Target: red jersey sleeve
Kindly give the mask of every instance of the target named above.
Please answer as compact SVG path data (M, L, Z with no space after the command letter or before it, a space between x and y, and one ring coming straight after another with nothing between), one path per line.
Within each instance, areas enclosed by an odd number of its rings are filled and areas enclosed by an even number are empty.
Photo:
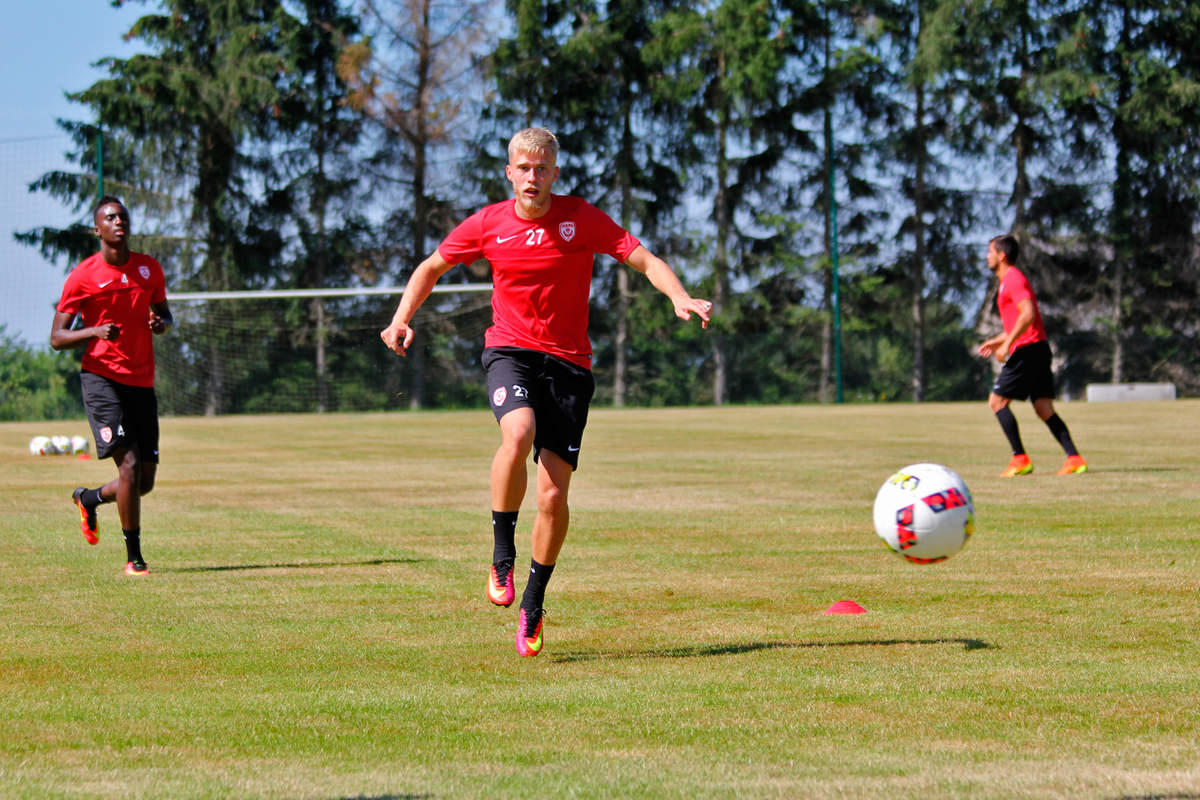
M438 252L448 264L469 264L483 257L483 223L484 209L473 214L453 229L446 237L438 247Z
M56 307L56 311L72 314L80 314L86 296L82 265L72 270L65 282L60 299Z

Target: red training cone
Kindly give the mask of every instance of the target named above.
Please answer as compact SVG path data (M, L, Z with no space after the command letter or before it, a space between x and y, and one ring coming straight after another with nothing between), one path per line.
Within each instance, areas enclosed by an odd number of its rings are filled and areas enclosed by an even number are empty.
M825 615L834 614L842 615L847 614L857 614L866 613L866 609L855 602L850 600L841 600L833 603L829 608L824 611Z

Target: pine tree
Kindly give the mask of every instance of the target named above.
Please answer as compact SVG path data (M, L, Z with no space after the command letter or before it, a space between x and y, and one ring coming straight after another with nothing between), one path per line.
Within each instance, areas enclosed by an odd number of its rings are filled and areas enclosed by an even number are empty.
M753 245L755 193L767 190L783 155L777 114L781 104L781 82L791 36L790 19L768 0L725 0L699 8L684 8L665 15L658 23L649 56L657 66L654 90L664 109L671 109L676 157L683 169L693 171L696 190L711 197L711 292L716 319L709 336L712 341L712 399L718 406L729 400L729 331L738 319L731 286L735 276L747 270L746 255Z
M435 156L448 157L469 138L461 132L471 116L470 98L479 91L474 64L487 33L488 7L483 1L451 2L444 0L400 0L390 3L367 1L363 24L367 35L350 42L342 51L338 72L350 88L348 103L378 125L380 147L368 162L382 188L384 197L400 191L402 199L385 224L385 234L398 243L387 256L401 263L400 272L408 272L430 252L433 235L448 232L455 205L446 195L457 188L440 181ZM415 410L426 403L427 346L432 337L426 336L424 345L413 349L407 361L409 406Z

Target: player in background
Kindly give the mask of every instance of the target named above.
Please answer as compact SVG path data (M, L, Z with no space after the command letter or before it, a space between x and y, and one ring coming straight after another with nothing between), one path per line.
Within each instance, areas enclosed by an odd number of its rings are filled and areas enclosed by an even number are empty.
M997 303L1004 331L979 344L978 354L986 358L991 356L1004 365L997 378L989 397L989 405L1011 445L1013 457L1001 476L1010 477L1032 473L1033 466L1023 446L1015 417L1009 407L1011 400L1031 399L1034 411L1068 455L1058 475L1086 473L1088 467L1076 448L1067 427L1054 410L1053 397L1055 393L1054 378L1051 367L1051 353L1035 295L1025 275L1018 269L1019 245L1014 235L1000 235L990 241L987 253L987 265L999 280Z
M154 388L155 369L153 335L164 333L174 322L167 302L163 269L154 258L129 250L130 214L117 197L105 196L96 203L93 217L101 250L83 261L68 275L51 325L50 344L56 351L84 346L81 364L82 399L100 458L112 457L118 471L117 478L95 489L76 488L71 497L80 515L80 529L88 545L98 543L97 506L116 500L127 552L126 575L145 576L149 573L140 548L140 498L152 490L157 472L159 430L157 400ZM78 328L72 324L77 316L81 320Z
M526 462L531 450L536 464L537 509L532 532L530 573L520 605L515 647L521 656L536 656L542 648L543 597L569 527L568 492L573 471L577 468L582 436L594 388L587 331L589 298L594 254L604 253L640 272L672 302L676 316L688 321L694 313L707 328L713 304L690 296L668 264L648 250L601 211L578 197L551 194L558 175L558 141L549 130L534 128L519 131L509 143L505 174L513 189L513 198L482 208L459 225L413 272L390 325L380 333L385 345L404 356L416 337L410 321L439 278L454 265L487 258L493 271L493 325L486 331L482 358L492 407L502 438L491 465L490 480L494 548L486 595L493 604L507 606L514 602L515 525L527 484Z

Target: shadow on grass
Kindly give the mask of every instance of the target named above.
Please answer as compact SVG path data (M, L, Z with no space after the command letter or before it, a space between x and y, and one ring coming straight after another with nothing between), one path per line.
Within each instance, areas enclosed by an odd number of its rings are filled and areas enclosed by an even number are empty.
M1200 800L1200 793L1167 793L1163 794L1126 795L1115 798L1114 800Z
M154 572L193 573L278 569L300 569L342 567L375 566L397 564L411 564L420 563L426 560L418 558L391 558L355 561L252 564L220 565L168 568L157 568Z
M831 642L761 642L741 644L679 647L629 652L579 651L563 653L552 658L556 663L611 659L646 658L690 658L735 655L759 651L837 647L865 647L907 645L937 645L958 644L968 651L994 648L987 642L979 639L965 638L943 638L939 639L908 639L862 640Z

